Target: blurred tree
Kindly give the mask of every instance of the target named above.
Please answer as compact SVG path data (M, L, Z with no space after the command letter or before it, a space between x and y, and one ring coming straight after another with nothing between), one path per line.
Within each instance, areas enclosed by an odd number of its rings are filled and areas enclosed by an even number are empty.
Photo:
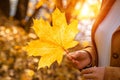
M84 4L85 0L65 0L67 2L63 2L64 0L56 0L56 7L58 7L61 11L65 12L65 13L67 20L68 24L70 21L72 17L73 19L73 16L72 15L75 9L76 4L79 2L81 3L81 6ZM65 5L65 3L66 3L66 4Z
M25 18L28 5L29 0L19 0L18 3L17 9L15 17L16 19L21 20Z
M0 0L0 9L5 16L9 17L10 5L9 0Z

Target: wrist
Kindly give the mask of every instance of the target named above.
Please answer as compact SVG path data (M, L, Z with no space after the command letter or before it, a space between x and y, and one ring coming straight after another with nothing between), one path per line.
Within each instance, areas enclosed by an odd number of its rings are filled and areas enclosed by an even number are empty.
M84 51L88 54L89 62L87 66L85 67L91 67L92 65L92 57L88 51L84 50L82 51Z

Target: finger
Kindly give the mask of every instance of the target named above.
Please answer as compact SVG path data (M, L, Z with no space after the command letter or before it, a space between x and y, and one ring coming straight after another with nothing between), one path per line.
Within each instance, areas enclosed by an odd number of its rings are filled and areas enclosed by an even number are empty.
M94 79L95 78L94 74L83 74L83 78L88 79Z
M71 60L72 59L74 59L76 55L75 56L75 52L70 52L72 53L66 54L66 57Z
M72 60L72 57L68 54L66 55L67 59Z
M68 55L67 53L67 58L72 61L73 60L75 60L75 55L72 54L74 53L69 53Z
M76 65L80 63L71 56L72 55L67 55L67 59L69 59L72 63L73 64L76 66Z
M94 72L94 68L92 66L91 68L83 69L81 72L81 74L85 74L92 73Z
M79 50L81 51L78 51L72 52L68 54L68 57L71 57L73 59L80 60L84 59L85 55L86 57L85 51Z

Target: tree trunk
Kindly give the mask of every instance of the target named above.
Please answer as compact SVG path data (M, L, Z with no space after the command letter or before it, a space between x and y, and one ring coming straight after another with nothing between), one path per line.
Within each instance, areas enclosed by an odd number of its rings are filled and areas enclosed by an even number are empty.
M8 17L9 17L10 5L10 4L9 0L0 0L0 9L3 14Z

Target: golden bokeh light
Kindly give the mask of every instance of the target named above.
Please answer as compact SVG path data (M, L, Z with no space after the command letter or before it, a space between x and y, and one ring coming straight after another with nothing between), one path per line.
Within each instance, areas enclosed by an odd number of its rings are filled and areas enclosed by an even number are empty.
M86 19L94 19L97 15L99 12L101 4L101 0L85 0L82 4L81 0L79 0L79 1L76 5L74 10L74 14L73 12L72 16L77 16L75 17L79 20Z

